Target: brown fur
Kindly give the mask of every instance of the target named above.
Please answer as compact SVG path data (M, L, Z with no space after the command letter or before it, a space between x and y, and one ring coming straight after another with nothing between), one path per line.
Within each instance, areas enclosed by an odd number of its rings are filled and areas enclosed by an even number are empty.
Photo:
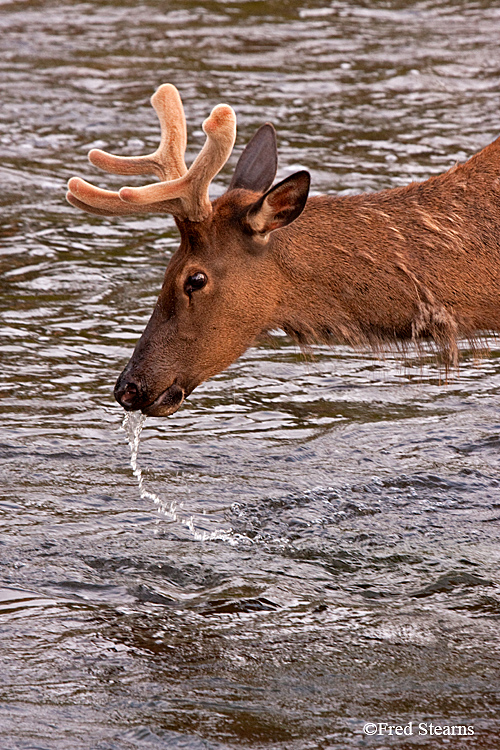
M464 337L473 344L479 331L500 331L500 138L467 162L427 181L377 193L338 198L324 196L310 198L302 215L294 224L279 231L274 251L288 284L283 303L283 313L276 322L300 341L343 342L355 345L371 345L429 338L435 342L447 365L456 365L458 360L457 339Z
M474 342L481 331L500 331L500 138L465 163L427 181L377 193L336 198L329 196L310 197L301 215L300 195L304 195L304 172L283 182L264 195L242 188L231 190L213 203L211 216L201 222L178 221L182 244L168 267L157 306L131 360L117 384L116 397L127 409L139 408L151 415L171 414L197 384L228 366L263 332L280 327L302 344L317 342L339 342L378 348L383 344L433 340L447 366L457 364L459 337ZM208 279L206 286L187 297L184 280L201 271Z

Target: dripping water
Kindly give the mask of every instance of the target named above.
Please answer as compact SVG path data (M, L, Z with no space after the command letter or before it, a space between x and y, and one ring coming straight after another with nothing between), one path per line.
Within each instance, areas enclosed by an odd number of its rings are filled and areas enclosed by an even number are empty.
M174 498L169 502L155 493L145 489L143 472L138 463L138 457L140 438L146 419L144 415L139 412L126 412L122 425L126 435L131 452L130 461L133 474L136 478L141 499L152 501L157 507L160 514L172 521L179 524L188 529L195 540L203 542L220 540L226 542L232 546L239 544L240 536L235 534L231 530L217 529L211 532L195 528L194 514L186 514L183 510L182 503L178 504Z

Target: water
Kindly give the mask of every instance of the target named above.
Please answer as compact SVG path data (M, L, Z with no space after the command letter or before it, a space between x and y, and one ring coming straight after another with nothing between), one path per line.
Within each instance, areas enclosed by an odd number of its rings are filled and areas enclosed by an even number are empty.
M126 154L155 148L159 129L148 99L159 83L170 81L180 88L188 120L190 160L205 140L200 125L214 105L224 100L236 108L239 126L235 155L216 181L214 195L227 187L238 153L259 124L270 119L279 131L280 178L303 166L312 172L314 191L338 193L380 189L437 173L489 143L499 133L499 9L489 2L257 2L18 2L0 2L0 174L1 178L0 343L2 369L0 539L0 749L5 750L127 750L139 748L267 748L290 750L365 748L497 748L499 731L499 421L500 353L496 340L479 362L464 350L460 370L445 383L430 354L399 356L318 347L308 360L280 333L194 392L174 417L144 422L134 465L111 389L150 313L178 235L171 218L103 219L80 214L63 201L67 178L76 173L110 187L115 178L96 174L85 156L95 146ZM370 737L362 734L365 722L473 725L473 737Z
M189 529L195 541L204 542L208 541L223 540L232 545L238 544L238 538L232 535L231 530L217 529L211 532L201 531L196 528L193 515L186 516L183 512L183 503L179 506L175 499L167 502L155 493L148 491L145 487L143 472L138 463L138 458L140 438L146 418L140 413L134 412L125 414L122 425L127 437L131 453L130 462L133 474L137 480L140 498L151 501L156 504L161 515Z

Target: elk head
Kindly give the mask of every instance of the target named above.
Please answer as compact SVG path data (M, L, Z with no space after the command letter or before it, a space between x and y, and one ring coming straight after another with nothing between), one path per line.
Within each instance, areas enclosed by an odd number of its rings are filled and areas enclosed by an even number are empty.
M140 410L147 415L166 416L174 412L197 385L225 368L246 350L260 333L279 324L279 311L284 292L272 250L274 231L291 223L303 211L309 188L308 172L298 172L270 189L278 167L275 130L269 123L259 129L241 155L227 193L211 203L208 193L210 183L229 158L236 137L236 117L230 106L222 104L215 107L202 127L208 139L188 171L184 161L187 136L182 102L174 86L165 83L151 98L162 128L160 145L153 154L139 157L120 157L95 149L89 153L90 162L106 171L124 175L155 174L161 181L141 187L123 187L117 192L100 189L75 176L69 181L67 198L72 205L94 214L117 215L140 213L169 213L173 215L181 235L181 243L168 265L160 294L152 315L128 363L115 385L115 399L127 410Z

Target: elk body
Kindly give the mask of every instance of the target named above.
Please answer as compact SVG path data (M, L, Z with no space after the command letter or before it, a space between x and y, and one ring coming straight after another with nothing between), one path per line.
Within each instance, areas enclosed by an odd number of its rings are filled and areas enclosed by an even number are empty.
M473 341L481 331L500 331L500 138L464 163L426 181L376 193L343 197L309 196L309 174L301 170L271 188L276 173L277 155L274 129L268 123L259 130L242 153L227 193L210 203L208 185L230 156L235 137L235 115L228 105L218 105L203 126L208 140L189 170L185 167L186 127L178 90L166 83L151 99L161 121L162 137L158 151L147 157L119 157L93 150L88 157L98 167L122 174L155 174L161 182L138 188L123 187L118 193L99 189L76 177L69 181L68 201L91 213L114 215L152 212L173 214L181 236L180 246L170 261L154 312L115 388L115 397L125 409L161 417L173 413L198 384L227 367L265 331L281 328L301 344L320 342L378 347L385 343L434 341L447 365L457 364L459 337Z

